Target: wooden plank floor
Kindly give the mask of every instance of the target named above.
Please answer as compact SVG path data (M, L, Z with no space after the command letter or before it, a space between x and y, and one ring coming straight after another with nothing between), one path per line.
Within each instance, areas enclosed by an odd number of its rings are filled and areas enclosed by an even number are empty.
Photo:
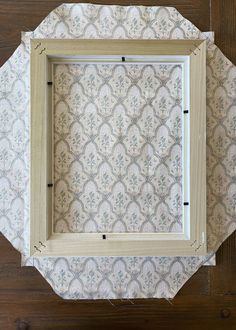
M158 329L193 330L197 329L232 330L236 329L236 236L234 233L222 246L217 253L217 267L203 267L189 280L172 301L148 299L142 300L134 300L134 305L127 301L114 301L114 307L107 301L64 301L55 295L50 287L34 268L28 267L20 268L20 254L14 250L4 237L0 235L0 330L17 329L75 329L81 330L120 329L125 330ZM216 43L231 60L236 64L236 45L235 41L236 29L236 0L174 0L170 1L164 0L136 0L131 3L125 0L109 1L100 0L93 3L114 3L124 5L134 4L175 6L184 16L192 21L196 26L205 31L214 30ZM6 61L20 42L20 31L34 29L45 16L50 11L62 2L61 1L51 0L0 0L0 66Z

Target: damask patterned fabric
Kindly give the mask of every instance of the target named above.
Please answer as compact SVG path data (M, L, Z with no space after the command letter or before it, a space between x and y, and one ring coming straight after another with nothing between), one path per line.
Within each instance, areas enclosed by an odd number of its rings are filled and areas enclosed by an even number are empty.
M236 187L235 182L236 154L236 117L235 110L236 88L236 69L232 64L209 39L207 34L202 33L191 23L180 15L174 8L156 7L137 7L105 6L86 4L66 4L57 8L31 33L22 34L22 44L0 70L0 230L22 254L22 264L27 265L34 265L52 286L56 293L67 299L92 299L150 297L173 297L190 276L203 264L208 261L226 237L234 231L236 226ZM30 135L29 116L30 112L29 101L30 90L29 77L29 46L31 38L107 38L168 39L175 38L208 39L207 60L207 154L208 240L209 256L203 257L62 257L28 258L29 239L29 179L30 157L29 149ZM60 111L59 103L56 112ZM58 221L56 226L62 225Z
M54 80L55 98L54 164L55 170L54 181L55 193L54 206L55 232L182 232L182 226L182 91L182 64L105 64L60 64L56 64Z

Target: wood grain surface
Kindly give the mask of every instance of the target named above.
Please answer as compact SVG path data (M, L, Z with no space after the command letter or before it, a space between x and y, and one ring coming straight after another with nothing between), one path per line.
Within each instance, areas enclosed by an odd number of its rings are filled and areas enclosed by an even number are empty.
M213 329L236 330L236 237L235 232L221 247L217 253L217 267L202 267L184 286L173 300L144 299L128 301L124 300L106 301L64 301L56 295L34 267L20 267L20 255L2 235L0 235L0 330L25 329L45 329L108 330L125 329L134 330L164 329L177 330ZM236 0L174 0L170 1L162 0L155 1L151 0L136 1L130 2L123 0L115 0L105 1L94 1L94 3L133 5L137 4L150 5L167 5L176 7L181 13L203 31L214 30L216 43L226 55L235 63L236 59L236 46L235 42L236 28ZM41 0L37 1L29 0L0 0L0 66L7 60L20 42L20 32L34 29L49 12L63 2L52 0Z

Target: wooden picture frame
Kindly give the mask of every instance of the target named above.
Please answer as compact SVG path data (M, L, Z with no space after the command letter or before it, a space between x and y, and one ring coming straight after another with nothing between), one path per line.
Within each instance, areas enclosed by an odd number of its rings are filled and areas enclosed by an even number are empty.
M206 244L206 42L202 40L78 40L56 39L33 39L31 43L31 161L30 246L30 256L168 256L205 255L207 251ZM53 214L53 137L52 96L53 92L52 71L52 61L70 62L83 61L91 57L100 62L112 58L119 61L123 58L135 57L141 61L146 58L181 62L184 66L185 82L184 112L183 116L184 126L184 182L184 214L186 219L182 233L54 233L52 224Z

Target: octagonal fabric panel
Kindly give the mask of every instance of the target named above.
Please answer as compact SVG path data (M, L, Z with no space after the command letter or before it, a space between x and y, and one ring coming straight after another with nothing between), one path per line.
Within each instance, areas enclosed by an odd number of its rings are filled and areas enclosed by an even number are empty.
M235 229L235 202L236 189L235 182L236 122L235 117L236 79L236 69L213 43L210 34L202 33L190 22L181 16L175 8L132 6L127 7L84 4L65 4L52 11L34 31L22 34L22 42L13 55L0 70L0 174L0 230L22 254L22 264L27 265L34 265L51 285L57 294L67 299L99 299L149 297L173 297L185 282L200 266L208 261L220 245ZM29 99L30 91L29 61L30 57L29 47L31 38L89 38L160 39L207 39L207 158L208 206L207 215L208 243L209 255L204 257L66 257L29 258L29 179L30 157L29 149L30 135L29 117L30 113ZM54 225L58 228L65 227L69 230L72 225L60 220ZM171 220L164 225L171 231L173 221ZM109 226L115 226L115 220ZM60 111L59 103L56 112ZM165 125L172 125L166 121ZM63 68L58 67L58 72Z

